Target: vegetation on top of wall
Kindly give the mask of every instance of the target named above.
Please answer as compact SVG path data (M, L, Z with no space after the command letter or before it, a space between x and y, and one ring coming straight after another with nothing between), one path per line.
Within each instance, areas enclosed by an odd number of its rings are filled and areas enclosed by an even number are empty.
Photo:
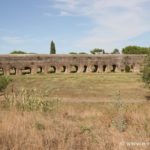
M83 54L87 54L89 53L83 52L78 52L80 53L75 52L71 52L68 54L80 54L78 55Z
M77 54L79 53L73 52L68 53L71 54Z
M105 54L105 50L103 49L96 48L92 50L89 52L92 54Z
M120 54L120 53L119 49L114 49L111 54Z
M16 50L14 51L13 51L9 54L26 54L28 53L20 50Z
M150 47L146 47L134 46L128 46L122 49L122 51L123 54L146 54L150 53Z

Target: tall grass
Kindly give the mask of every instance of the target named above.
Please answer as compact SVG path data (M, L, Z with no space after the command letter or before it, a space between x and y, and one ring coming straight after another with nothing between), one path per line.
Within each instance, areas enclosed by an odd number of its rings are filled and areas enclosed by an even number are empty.
M46 93L41 93L41 91L36 89L28 90L30 89L21 89L20 91L11 93L5 93L4 95L4 99L1 101L0 106L3 109L10 109L14 108L21 111L37 111L46 112L53 111L55 109L59 106L61 101L57 98L50 98L46 97Z

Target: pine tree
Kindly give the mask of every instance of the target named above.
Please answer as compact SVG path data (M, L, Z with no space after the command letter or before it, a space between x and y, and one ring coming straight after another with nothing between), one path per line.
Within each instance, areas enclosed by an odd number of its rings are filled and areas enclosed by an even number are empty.
M56 54L56 51L55 44L52 40L50 46L50 54Z

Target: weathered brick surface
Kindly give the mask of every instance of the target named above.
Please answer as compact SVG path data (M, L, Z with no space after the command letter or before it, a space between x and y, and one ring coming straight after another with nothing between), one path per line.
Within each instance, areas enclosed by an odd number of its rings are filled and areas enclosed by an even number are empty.
M144 63L145 55L116 55L106 54L104 55L0 55L0 71L4 73L3 74L7 75L12 74L22 74L25 69L29 71L30 69L30 72L28 73L35 74L38 72L48 73L49 72L55 72L57 73L62 72L66 73L75 72L85 72L83 73L90 72L112 72L110 71L117 72L124 71L127 64L130 68L130 71L137 72L139 72L141 67Z

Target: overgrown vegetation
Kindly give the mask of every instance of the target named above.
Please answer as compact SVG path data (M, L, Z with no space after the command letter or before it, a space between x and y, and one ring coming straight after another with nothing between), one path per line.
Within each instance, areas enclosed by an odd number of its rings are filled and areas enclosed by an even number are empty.
M5 93L4 98L4 99L1 103L0 107L3 109L9 109L7 110L14 108L21 111L34 111L47 112L54 111L52 110L57 109L60 104L60 100L57 98L48 98L46 94L47 93L42 93L42 92L36 89L29 90L27 89L22 89L18 91L13 93L7 94L9 93Z
M14 51L13 51L9 54L26 54L28 53L20 50L16 50Z
M139 103L124 101L122 99L123 95L129 96L133 99L135 95L141 98L138 94L143 92L143 84L140 80L139 82L140 76L133 74L122 74L115 74L99 75L87 74L87 76L79 75L68 75L36 76L28 76L14 77L15 82L12 83L14 88L13 90L8 90L12 88L11 85L6 89L5 95L0 97L0 149L4 150L7 149L32 149L41 150L45 149L58 150L85 150L97 150L132 149L139 150L137 149L147 150L149 146L148 144L144 146L142 145L135 147L128 146L125 142L143 142L148 143L150 135L150 111L149 109L150 105L147 101ZM63 99L60 101L61 96L62 98L61 91L65 95L75 95L76 100L72 101L71 97L68 102ZM86 94L92 94L98 98L98 101L94 101L91 96L91 101L87 100ZM106 91L111 97L108 102L103 95ZM112 95L110 94L115 88L120 89L118 93ZM131 94L135 87L135 93ZM81 101L84 96L85 102ZM100 101L99 100L104 98L103 102ZM124 141L124 145L120 144ZM115 97L111 100L113 95ZM57 95L57 97L53 97Z
M12 80L10 77L6 76L0 76L0 92L4 91L8 85Z
M123 54L149 54L150 52L150 48L148 47L132 46L128 46L122 49L122 51Z

